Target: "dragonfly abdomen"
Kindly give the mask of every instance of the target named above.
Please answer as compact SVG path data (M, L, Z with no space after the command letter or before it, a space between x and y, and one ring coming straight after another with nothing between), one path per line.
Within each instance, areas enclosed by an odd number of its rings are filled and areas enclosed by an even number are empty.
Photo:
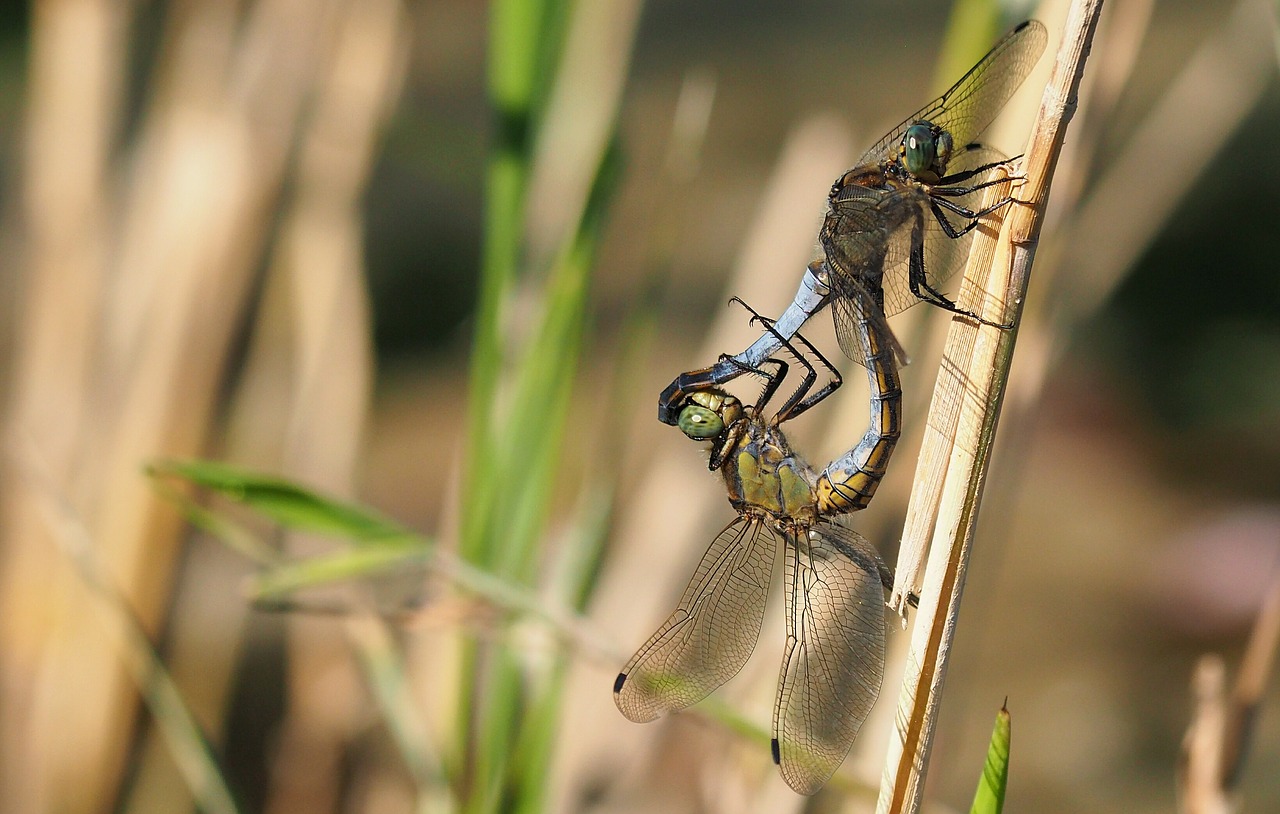
M881 333L870 321L864 321L861 332L870 392L870 423L863 437L855 447L827 466L818 478L815 487L818 513L823 516L852 512L866 508L884 475L901 432L901 387L891 344L884 341Z

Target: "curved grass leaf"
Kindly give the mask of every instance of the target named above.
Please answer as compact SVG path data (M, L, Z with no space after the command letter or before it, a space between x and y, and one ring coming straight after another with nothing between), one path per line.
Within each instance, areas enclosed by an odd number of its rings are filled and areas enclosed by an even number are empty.
M197 460L175 461L156 462L146 469L151 478L181 479L199 487L211 489L231 501L242 505L291 530L349 539L356 544L376 544L417 545L421 539L401 526L367 508L325 497L285 479L217 462Z

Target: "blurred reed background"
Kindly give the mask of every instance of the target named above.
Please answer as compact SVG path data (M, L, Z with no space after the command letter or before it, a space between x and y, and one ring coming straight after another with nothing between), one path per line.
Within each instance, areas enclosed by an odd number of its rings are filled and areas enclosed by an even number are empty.
M617 714L608 692L619 664L668 611L706 545L732 513L697 447L653 419L656 394L675 374L745 346L753 330L724 300L735 293L768 314L784 307L810 255L828 184L874 139L958 76L1012 23L1032 15L1048 23L1053 50L1066 3L722 2L515 0L247 0L243 3L54 1L6 5L0 48L0 135L8 404L0 577L0 811L265 811L863 811L882 764L899 664L840 778L811 802L794 796L773 772L764 739L783 634L775 613L748 668L699 712L639 728ZM1111 0L1104 15L1054 191L1015 359L935 749L928 794L943 811L970 799L994 712L1008 695L1015 732L1010 807L1026 811L1169 811L1196 657L1217 650L1233 665L1277 562L1280 532L1280 288L1270 245L1280 183L1275 11L1266 1ZM277 473L342 499L358 499L470 565L468 590L437 570L364 579L331 614L254 611L244 594L255 561L189 526L143 475L144 464L162 457L209 457ZM946 320L922 307L895 323L915 361L904 373L909 430L876 502L853 522L892 558ZM814 463L845 449L865 426L865 394L851 374L840 403L811 415L791 435ZM1280 807L1280 728L1271 691L1240 791L1250 811ZM251 531L291 561L322 557L340 542L249 521ZM1016 153L1043 84L1044 64L988 140ZM834 348L826 318L805 333Z

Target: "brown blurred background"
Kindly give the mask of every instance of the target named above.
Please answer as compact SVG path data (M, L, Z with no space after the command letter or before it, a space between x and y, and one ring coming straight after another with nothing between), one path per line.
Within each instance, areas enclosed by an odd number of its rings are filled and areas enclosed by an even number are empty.
M245 559L185 527L142 478L142 464L159 456L204 456L259 467L365 503L448 546L454 533L482 240L484 172L491 117L485 96L486 5L478 0L247 0L243 2L64 0L5 5L0 24L1 365L8 399L0 584L0 812L192 811L191 796L131 677L122 608L147 632L208 739L243 812L455 810L457 779L426 790L369 698L346 639L375 636L351 619L257 613L242 599ZM1190 715L1192 666L1203 652L1221 652L1232 670L1280 557L1280 277L1274 257L1280 196L1275 23L1268 3L1112 0L1104 18L1050 208L989 481L929 778L929 797L945 810L968 805L993 715L1007 696L1014 729L1010 811L1156 812L1174 807L1174 762ZM600 471L617 477L607 545L588 620L613 649L572 657L543 806L551 811L865 810L861 795L799 799L781 786L764 749L694 715L637 728L620 718L608 695L619 662L662 618L729 509L697 449L654 418L656 395L674 375L745 347L753 331L725 300L736 293L767 314L783 309L807 261L829 181L890 127L960 75L936 64L952 9L946 2L653 0L599 5L605 48L565 75L562 143L548 136L531 182L526 255L552 255L572 186L575 122L608 119L610 75L618 76L621 174L592 273L588 324L548 535L560 534ZM431 604L417 618L389 627L422 717L423 751L442 750L457 695L448 664L457 638L496 636L464 606ZM855 523L892 561L946 319L921 307L895 322L915 361L904 373L909 429L879 498ZM824 462L860 437L866 412L857 371L847 369L847 393L792 434L813 462ZM1246 812L1280 809L1280 722L1269 690L1240 788ZM721 695L757 723L767 723L782 623L771 619L754 661ZM845 769L875 782L901 666ZM1008 125L991 131L997 147L1018 152L1048 66L1042 64ZM1056 48L1065 6L1005 8L1005 22L1043 18ZM518 325L537 300L528 281L503 313ZM835 348L824 316L811 336Z

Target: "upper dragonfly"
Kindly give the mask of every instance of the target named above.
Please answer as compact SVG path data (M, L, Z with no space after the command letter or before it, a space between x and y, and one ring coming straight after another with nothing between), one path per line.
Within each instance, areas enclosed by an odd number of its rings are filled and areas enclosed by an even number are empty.
M979 192L1001 180L1004 163L996 151L971 143L990 123L1038 61L1048 39L1045 27L1033 19L1016 27L950 89L893 129L832 185L819 240L823 255L808 266L794 299L774 326L746 350L706 368L681 374L660 394L659 420L675 425L687 394L714 388L761 365L816 312L831 302L839 345L849 357L865 364L862 333L867 325L877 326L888 339L897 364L905 364L908 358L888 327L886 318L920 301L993 325L942 294L941 285L965 263L971 233L985 215L1010 202L1010 197L982 207Z

